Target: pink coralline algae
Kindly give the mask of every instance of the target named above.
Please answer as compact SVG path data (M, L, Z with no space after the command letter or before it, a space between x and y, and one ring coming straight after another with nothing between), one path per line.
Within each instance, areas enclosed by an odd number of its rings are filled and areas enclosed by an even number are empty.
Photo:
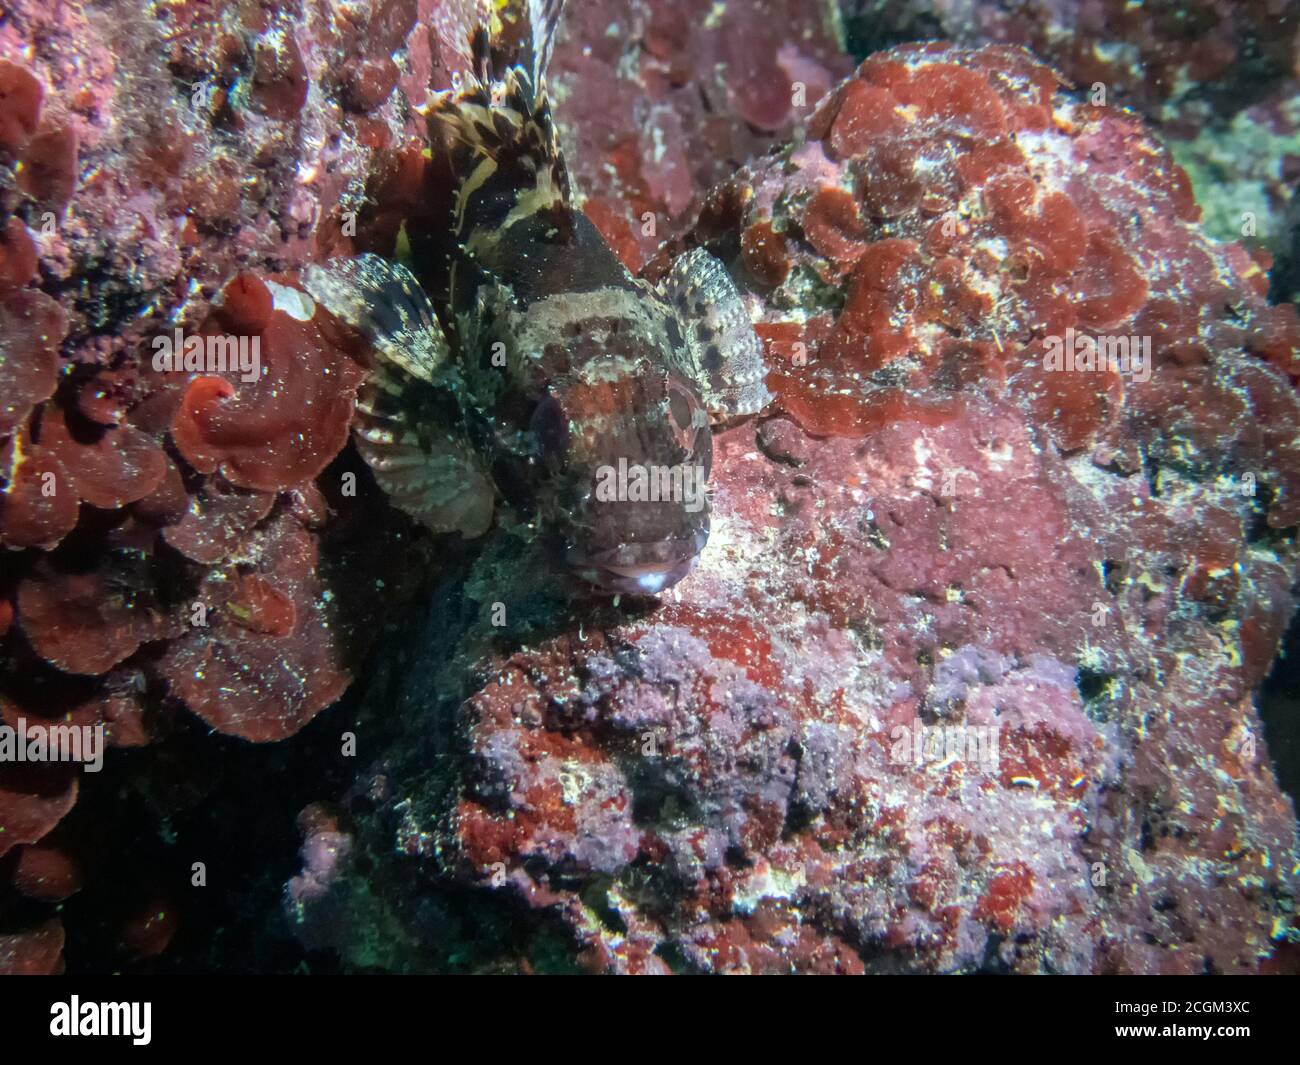
M376 929L389 929L389 968L424 968L443 958L455 908L432 887L440 878L501 905L515 951L481 964L537 970L558 928L573 962L598 971L1254 973L1285 939L1295 907L1297 850L1295 810L1276 782L1253 699L1293 609L1300 496L1300 331L1293 308L1268 304L1266 276L1245 249L1205 238L1184 174L1134 115L1074 100L1051 70L1017 49L926 45L876 54L817 108L807 138L752 164L711 194L694 229L668 251L701 243L732 264L767 342L776 406L715 438L713 537L693 576L657 603L547 613L532 554L503 546L483 554L463 587L476 611L431 612L419 646L431 660L405 678L402 737L352 792L352 855L365 854L375 872L342 876L322 901L296 890L295 910L315 945L326 923L346 964L372 965ZM1049 355L1067 337L1133 337L1133 362L1055 364ZM474 679L463 702L445 663ZM496 600L514 620L497 629L486 621ZM380 685L373 713L391 714L391 687Z
M1300 9L1289 0L1159 0L1137 3L1115 0L934 0L847 0L842 5L849 39L866 53L887 43L938 36L970 46L996 44L1021 45L1059 70L1080 98L1136 110L1155 124L1193 180L1208 234L1222 240L1246 240L1266 270L1274 258L1273 289L1279 299L1294 299L1300 286L1300 202L1295 197L1300 153Z
M258 743L294 736L347 690L375 639L429 571L430 543L385 504L347 440L356 391L367 375L368 353L360 339L311 302L296 280L305 265L362 250L392 253L402 233L416 241L437 199L438 159L426 160L427 122L416 109L466 67L467 31L481 6L470 0L376 0L375 4L139 3L121 0L94 6L15 0L0 26L0 550L0 717L6 725L104 724L110 747L150 747L161 767L202 761L174 736L199 726ZM645 210L659 214L660 235L683 229L702 190L807 119L817 98L846 72L830 4L764 3L729 6L722 24L711 24L709 4L635 5L632 17L647 54L610 75L625 42L586 30L580 5L555 65L577 181L591 193L590 214L638 264L658 242L641 230ZM50 971L61 966L63 926L10 916L13 893L44 902L104 886L63 866L94 842L74 775L0 766L0 971ZM122 943L133 957L153 957L170 942L179 918L170 905L163 920L144 886L123 920ZM213 352L229 337L257 343L257 371L159 356L158 341L178 334ZM689 18L702 32L683 38L677 18ZM585 37L602 42L600 56L584 50Z
M950 971L1257 972L1294 930L1296 818L1274 778L1253 698L1293 608L1300 501L1300 331L1293 308L1269 305L1266 253L1206 239L1188 179L1138 116L1088 101L1097 78L1175 130L1216 103L1182 90L1257 59L1284 80L1295 37L1267 32L1275 5L1199 3L1174 34L1171 5L1039 4L1017 21L994 5L931 5L963 39L1032 44L1083 89L1012 47L905 46L873 57L850 76L832 0L668 0L573 4L553 62L557 116L584 209L628 264L657 279L675 252L701 244L725 260L745 292L772 366L773 408L717 435L714 535L696 574L657 604L571 601L509 510L479 551L427 537L385 504L347 438L371 352L302 290L300 270L334 255L424 246L449 194L419 106L463 68L473 0L62 4L14 0L0 28L0 724L9 730L102 725L109 749L103 780L73 766L0 763L0 972L54 973L93 936L63 903L112 891L113 958L156 959L185 923L174 887L190 874L131 851L178 811L202 806L224 751L294 738L347 691L373 656L360 713L369 764L337 810L314 804L301 816L303 870L284 901L302 942L356 967L776 972ZM1149 363L1056 370L1063 341L1150 338ZM1083 11L1122 12L1135 48L1063 45L1059 27ZM427 578L444 581L402 655L403 610ZM230 337L257 344L252 370L208 360ZM195 362L156 357L176 331L202 346Z
M844 6L852 25L866 33L881 35L939 30L944 37L968 44L1001 44L1022 46L1048 61L1072 81L1089 89L1097 83L1149 116L1188 126L1205 121L1217 110L1240 105L1278 79L1299 76L1294 63L1300 51L1300 23L1289 0L1163 0L1136 4L1121 0L1022 0L1015 4L970 0L849 0Z
M827 0L794 3L775 0L720 4L705 0L632 0L628 2L573 4L564 22L554 62L558 116L575 182L585 199L584 209L629 266L638 269L665 238L682 230L705 191L748 159L781 142L811 114L817 100L851 68L837 40L835 4Z
M342 694L351 678L339 661L316 570L317 556L314 538L289 515L251 536L248 557L259 559L255 568L238 564L211 570L200 589L200 597L219 611L213 621L172 642L156 668L187 706L216 729L254 741L279 740L293 734Z
M369 195L408 153L417 127L406 95L447 80L458 55L446 36L436 49L417 21L427 2L384 0L359 11L348 5L174 4L157 7L11 3L0 28L0 490L0 709L5 725L103 724L111 747L157 744L179 710L189 711L216 730L259 742L291 736L343 693L375 632L385 582L410 564L409 528L386 509L346 448L355 392L366 373L357 342L292 286L298 267L383 232ZM73 810L79 787L71 769L4 765L0 778L0 881L49 902L71 882L36 845ZM258 371L157 359L158 338L239 338L257 343ZM0 939L0 971L54 969L64 938L56 923ZM321 576L321 541L344 572L328 587ZM415 39L400 87L391 56ZM465 21L466 5L446 4L446 34ZM367 534L385 541L379 551L358 550Z

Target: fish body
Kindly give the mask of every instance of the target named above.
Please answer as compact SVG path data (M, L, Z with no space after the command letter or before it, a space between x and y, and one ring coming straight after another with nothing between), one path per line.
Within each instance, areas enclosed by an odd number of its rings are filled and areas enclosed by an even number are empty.
M752 413L768 402L760 346L735 285L720 262L699 248L680 257L661 288L633 277L574 202L548 99L545 72L562 3L536 0L529 4L530 34L523 56L510 64L499 59L485 27L471 36L472 71L457 88L436 98L429 111L434 141L444 140L457 187L449 225L447 297L441 324L425 292L404 266L368 255L311 269L308 290L330 310L371 337L377 366L358 398L355 432L360 451L394 502L436 530L477 536L489 527L498 494L533 512L560 561L591 586L609 593L655 594L686 576L708 540L709 506L704 487L712 462L711 419Z

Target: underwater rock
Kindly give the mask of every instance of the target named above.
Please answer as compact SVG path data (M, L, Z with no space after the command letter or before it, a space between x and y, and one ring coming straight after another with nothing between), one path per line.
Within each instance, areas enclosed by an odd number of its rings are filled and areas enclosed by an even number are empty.
M292 737L346 691L377 638L388 641L367 698L386 751L350 794L348 817L304 816L303 872L288 897L304 941L358 966L528 968L573 964L616 971L962 969L1252 971L1270 951L1294 894L1294 815L1275 783L1252 700L1291 609L1300 496L1295 315L1266 305L1267 261L1205 240L1185 177L1134 116L1071 101L1050 71L1013 50L904 49L871 61L818 111L817 100L849 73L830 0L683 0L573 5L554 63L558 115L586 210L628 263L640 268L668 235L725 257L759 320L780 405L718 436L715 535L697 573L656 608L573 603L508 519L466 574L461 546L432 543L386 505L346 440L365 350L296 287L297 271L332 254L393 250L429 226L438 160L425 161L425 95L462 69L472 0L140 5L122 0L91 6L11 0L0 40L0 723L105 725L108 744L159 754L123 789L158 805L130 807L116 838L155 833L170 788L201 801L216 731L260 743ZM71 768L0 765L0 971L59 972L66 933L53 908L71 893L105 891L90 862L97 827ZM1046 340L1072 330L1152 337L1151 375L1045 370ZM188 870L135 868L119 938L129 957L156 957L173 940L177 908L157 891ZM260 372L155 367L156 339L184 335L259 341ZM998 764L934 756L921 727L998 728ZM1172 69L1215 78L1268 4L1214 22L1205 56ZM1167 79L1147 47L1091 54L1143 65L1103 76L1162 110ZM412 649L396 637L434 555L447 576ZM1247 115L1284 141L1295 118L1266 98ZM1278 211L1286 172L1259 171ZM923 741L896 760L897 728ZM1270 71L1287 39L1264 37Z
M345 449L354 390L364 375L336 329L300 317L285 274L372 227L365 216L369 182L388 165L389 148L416 129L405 91L420 99L435 74L413 0L388 0L360 13L349 5L207 5L53 5L20 1L7 6L0 42L0 538L6 558L0 580L0 705L4 722L103 724L111 747L159 743L158 722L182 705L234 735L277 740L295 731L342 693L375 627L385 581L408 565L407 531L391 513L377 519L388 531L382 551L358 550L380 504L370 484L343 491L348 458L322 494L312 482ZM31 884L44 853L31 847L68 814L77 799L76 777L5 766L0 798L3 850L19 849L0 877ZM236 336L260 344L258 376L156 366L157 341L180 330L185 337ZM62 949L62 929L6 938L0 967L50 969L36 954ZM381 70L359 84L335 73L385 63L418 37L403 90ZM348 572L327 591L317 574L318 540L327 535ZM151 955L171 937L144 931L136 955ZM466 22L467 6L446 4L445 33ZM331 620L331 601L357 609L354 618ZM221 685L238 681L244 697L227 699ZM275 278L290 310L270 298ZM446 37L443 59L458 53Z
M371 683L369 718L398 733L348 798L353 867L320 899L294 896L314 946L326 926L344 963L398 969L583 967L608 972L1256 972L1280 942L1295 912L1297 840L1294 806L1278 787L1253 699L1296 604L1300 334L1294 308L1269 305L1265 273L1243 248L1207 239L1185 175L1136 116L1074 100L1053 72L1018 49L903 46L870 58L817 109L807 140L752 163L712 193L694 229L646 267L654 278L683 247L702 244L731 264L768 347L775 407L715 436L713 536L693 575L654 603L585 604L548 581L524 531L502 530L462 578L445 585L406 644L387 650ZM468 894L481 921L468 927L458 907ZM492 920L511 930L486 947Z
M584 209L631 270L639 269L663 240L685 229L702 194L749 159L782 142L809 117L818 99L852 68L840 42L834 0L759 0L715 5L711 0L605 0L571 6L562 25L552 66L557 115L575 184L585 198Z
M947 39L970 45L1006 44L1022 46L1059 69L1082 99L1135 109L1156 124L1194 183L1209 234L1221 240L1241 240L1280 261L1274 280L1280 298L1295 299L1300 292L1300 210L1291 160L1300 155L1300 10L1288 0L1165 0L1135 4L1120 0L1023 0L1014 4L988 0L843 0L841 6L851 49L861 55L904 40Z
M294 286L299 270L331 255L371 250L387 253L428 222L436 162L426 162L425 97L467 68L467 31L484 6L474 0L378 0L375 4L139 3L117 0L95 6L13 0L0 27L0 542L0 709L6 722L64 719L106 726L109 745L171 748L176 714L251 741L280 741L301 729L346 689L370 647L413 592L436 549L381 497L347 440L356 388L367 372L358 342ZM663 232L686 227L693 196L752 154L781 140L847 67L837 39L832 5L746 0L687 40L675 33L677 13L703 24L711 6L686 3L668 19L640 3L631 14L654 48L614 78L583 49L577 26L562 43L558 80L578 86L562 108L572 138L585 137L575 168L602 226L643 225L633 207L662 213ZM21 778L0 785L0 821L13 824L7 848L32 846L72 810L77 789ZM158 359L158 342L180 332L212 355L226 339L258 343L257 371ZM147 891L122 937L133 956L152 956L171 940L170 926L157 927ZM4 940L8 958L62 950L62 928ZM658 241L637 236L623 243L642 258ZM43 855L23 850L16 863L32 867ZM601 32L602 48L634 50Z
M1164 0L1135 4L1122 0L1021 0L1013 6L993 0L845 0L842 5L852 42L860 48L916 35L942 38L969 45L999 44L1021 46L1042 58L1086 90L1099 83L1107 88L1109 103L1133 107L1156 121L1194 128L1221 113L1252 104L1281 80L1296 77L1295 63L1300 44L1295 8L1284 0Z

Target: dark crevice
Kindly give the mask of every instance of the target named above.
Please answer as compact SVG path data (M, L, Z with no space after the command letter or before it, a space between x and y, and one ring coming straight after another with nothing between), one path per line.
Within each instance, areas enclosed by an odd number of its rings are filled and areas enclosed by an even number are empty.
M1259 693L1258 703L1267 745L1280 786L1296 803L1300 804L1300 611L1296 611L1283 639L1280 652Z

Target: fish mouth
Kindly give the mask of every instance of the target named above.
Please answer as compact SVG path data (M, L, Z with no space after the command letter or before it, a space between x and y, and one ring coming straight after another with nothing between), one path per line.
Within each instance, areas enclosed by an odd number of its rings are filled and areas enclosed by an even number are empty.
M690 539L661 541L653 543L627 544L614 549L586 555L569 552L568 565L580 578L601 591L613 595L656 595L678 583L691 572L707 540L707 532L702 532Z

